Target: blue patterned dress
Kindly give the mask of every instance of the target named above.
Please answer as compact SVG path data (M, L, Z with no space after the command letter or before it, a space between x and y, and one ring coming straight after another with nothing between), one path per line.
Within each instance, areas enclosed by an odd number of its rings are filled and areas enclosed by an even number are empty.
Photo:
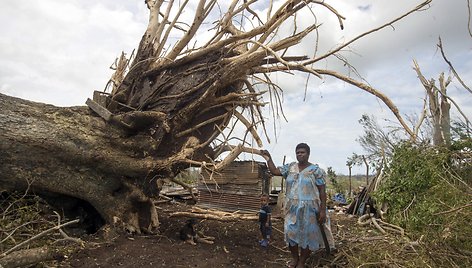
M297 245L302 248L308 248L313 251L324 248L324 244L317 218L317 214L319 210L321 201L318 189L315 185L325 185L325 181L326 175L325 171L315 164L310 165L301 171L299 170L297 161L280 167L278 167L286 181L284 211L284 230L286 243L292 246ZM327 217L325 228L326 235L331 248L334 248L334 240L330 228L328 213L326 213Z

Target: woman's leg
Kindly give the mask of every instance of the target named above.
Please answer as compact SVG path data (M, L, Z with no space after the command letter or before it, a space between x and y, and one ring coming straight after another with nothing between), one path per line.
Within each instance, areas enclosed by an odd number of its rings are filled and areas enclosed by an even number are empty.
M305 267L305 263L309 256L310 256L311 252L311 251L307 246L306 248L302 248L301 251L300 256L298 260L298 264L297 264L296 268L303 268Z
M293 245L293 246L289 244L289 249L291 253L292 258L292 262L291 260L289 267L294 268L296 267L298 262L299 262L299 253L298 246L297 244Z

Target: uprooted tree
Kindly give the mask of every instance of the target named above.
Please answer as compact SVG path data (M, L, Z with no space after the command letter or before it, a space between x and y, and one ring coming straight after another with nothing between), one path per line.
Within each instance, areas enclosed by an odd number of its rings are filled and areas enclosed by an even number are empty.
M191 165L215 171L223 168L242 152L259 153L247 144L249 133L260 148L262 143L257 131L265 128L261 107L267 103L279 110L281 89L269 79L272 72L300 72L318 77L331 76L351 84L381 99L410 134L415 135L408 128L395 105L381 92L358 80L329 69L316 67L327 58L343 59L338 53L362 37L389 26L408 15L429 5L430 0L425 1L410 11L389 22L325 52L317 51L313 57L295 54L293 48L310 34L317 35L317 15L324 11L337 18L342 30L344 17L333 7L322 1L289 0L278 6L268 6L265 16L252 10L257 1L227 1L224 5L215 0L201 0L192 8L187 7L190 1L180 1L178 6L174 1L146 0L150 13L148 26L136 51L128 59L124 53L114 64L115 72L107 86L110 92L96 92L95 97L87 102L88 106L61 108L0 95L0 180L3 190L31 191L70 209L80 202L90 204L105 222L123 227L132 232L154 232L159 225L158 216L152 200L159 192L159 185L162 180L172 178ZM247 131L239 144L230 144L232 117L246 127ZM210 37L202 41L202 28L215 20ZM311 15L311 23L298 26L297 22L302 13ZM194 10L193 18L185 23L183 11ZM214 162L222 152L230 150L229 154L222 161ZM217 20L214 15L225 6L225 11ZM286 31L286 25L291 26L291 32ZM219 135L227 138L216 139Z

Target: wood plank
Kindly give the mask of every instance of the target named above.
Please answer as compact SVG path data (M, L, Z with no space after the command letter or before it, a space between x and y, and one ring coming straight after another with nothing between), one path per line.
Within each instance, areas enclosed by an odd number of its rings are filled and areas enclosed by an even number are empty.
M112 118L113 114L104 107L100 105L92 99L88 98L86 102L86 105L92 110L96 113L106 121L108 122Z
M111 94L104 92L98 91L94 91L93 96L93 101L97 102L100 106L105 107L107 107L108 103L108 96Z

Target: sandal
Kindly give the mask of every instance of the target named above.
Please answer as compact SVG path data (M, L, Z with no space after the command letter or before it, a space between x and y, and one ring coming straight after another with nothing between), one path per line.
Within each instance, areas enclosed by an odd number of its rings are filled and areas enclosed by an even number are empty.
M269 241L268 240L264 240L259 244L263 247L268 247L269 243Z

